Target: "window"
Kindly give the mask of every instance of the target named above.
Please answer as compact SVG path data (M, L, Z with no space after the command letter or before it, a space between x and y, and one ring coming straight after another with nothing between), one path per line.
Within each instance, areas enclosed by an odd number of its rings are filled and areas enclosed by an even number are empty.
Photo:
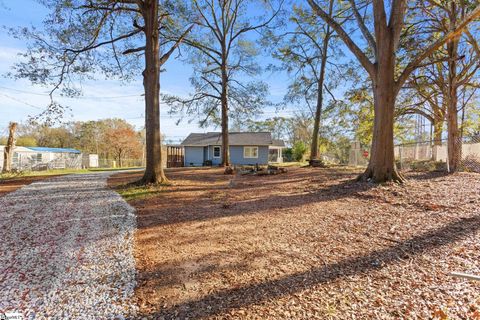
M244 147L244 158L258 158L258 147Z
M214 146L213 149L213 158L220 158L221 151L221 147L219 146Z

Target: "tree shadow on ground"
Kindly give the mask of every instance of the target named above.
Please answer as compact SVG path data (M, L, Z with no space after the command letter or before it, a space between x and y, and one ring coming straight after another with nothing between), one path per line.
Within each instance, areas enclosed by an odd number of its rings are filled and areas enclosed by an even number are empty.
M461 219L450 223L441 228L429 231L385 249L374 251L366 255L354 257L303 272L247 286L210 293L200 299L189 301L165 308L160 307L152 313L141 315L151 317L155 319L182 319L191 318L196 319L205 317L222 315L234 309L260 303L267 300L287 295L341 278L370 272L401 261L457 241L475 233L480 229L480 214L470 217Z
M275 194L275 183L290 183L275 180L283 181L284 177L278 177L273 179L252 177L241 177L234 185L216 186L197 188L187 188L179 190L164 191L166 199L162 199L163 195L140 204L142 211L138 214L139 228L148 228L158 226L189 222L201 222L231 216L236 216L252 214L260 214L272 210L286 210L313 203L338 200L343 198L358 197L364 192L376 186L375 184L354 181L355 175L347 173L339 176L345 181L334 180L333 182L321 177L310 185L299 185L294 187L287 193ZM294 176L292 185L301 181ZM202 192L201 195L194 195L190 192ZM250 192L245 196L244 191Z

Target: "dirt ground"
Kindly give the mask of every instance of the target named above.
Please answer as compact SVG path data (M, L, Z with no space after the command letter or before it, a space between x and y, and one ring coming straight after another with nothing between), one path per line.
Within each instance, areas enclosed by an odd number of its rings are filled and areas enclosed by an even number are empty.
M26 185L28 185L34 182L43 180L45 179L55 177L53 176L41 176L23 177L18 177L6 179L0 179L0 197L6 194L14 191Z
M138 281L136 296L143 317L154 319L428 319L480 319L480 283L456 278L449 275L452 270L480 275L480 174L445 175L429 173L410 174L406 185L377 185L353 182L356 172L337 169L291 168L288 173L274 176L225 176L220 169L196 170L185 169L167 174L174 185L153 196L129 202L138 209L138 227L135 246ZM136 179L138 174L124 174L113 176L110 183L116 185Z

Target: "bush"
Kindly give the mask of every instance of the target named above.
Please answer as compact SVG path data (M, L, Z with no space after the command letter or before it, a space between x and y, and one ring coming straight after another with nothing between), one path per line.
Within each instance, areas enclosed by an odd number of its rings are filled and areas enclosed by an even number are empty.
M293 153L292 148L285 148L282 153L284 162L292 162L293 160Z
M304 156L307 151L307 146L301 141L297 141L293 146L292 151L292 155L294 160L297 161L302 161Z

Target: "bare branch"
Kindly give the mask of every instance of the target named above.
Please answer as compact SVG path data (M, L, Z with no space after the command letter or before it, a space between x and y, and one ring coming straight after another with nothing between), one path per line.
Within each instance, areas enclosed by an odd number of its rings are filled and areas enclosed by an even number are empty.
M375 40L370 32L366 26L364 20L361 16L359 11L355 3L355 0L349 0L350 3L355 17L362 33L374 52L376 53L377 49L376 43Z
M169 58L174 51L181 43L189 32L193 29L194 25L192 24L180 37L170 49L167 53L163 54L160 58L160 66L162 66Z
M428 47L421 53L416 56L416 58L411 61L404 70L396 82L396 91L397 93L413 71L420 65L423 60L429 56L436 50L446 43L452 40L462 34L470 23L474 20L480 16L480 4L474 10L459 23L457 27L435 42Z
M364 52L358 47L352 39L341 26L322 9L318 5L314 0L307 0L311 7L313 11L332 27L332 28L345 43L351 52L356 56L360 63L365 69L369 74L371 78L374 78L375 68L372 62L368 58Z

